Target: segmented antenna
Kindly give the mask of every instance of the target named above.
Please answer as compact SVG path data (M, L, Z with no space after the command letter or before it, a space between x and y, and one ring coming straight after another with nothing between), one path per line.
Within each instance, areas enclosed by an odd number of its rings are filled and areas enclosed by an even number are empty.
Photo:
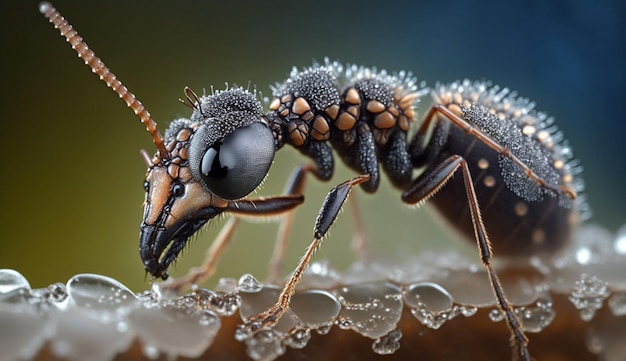
M162 159L166 159L168 155L163 139L157 127L157 123L152 119L150 114L143 105L117 78L95 54L87 45L83 39L53 6L47 2L42 2L39 6L40 11L54 26L66 40L91 69L95 73L105 82L107 86L116 92L134 112L139 117L149 133Z

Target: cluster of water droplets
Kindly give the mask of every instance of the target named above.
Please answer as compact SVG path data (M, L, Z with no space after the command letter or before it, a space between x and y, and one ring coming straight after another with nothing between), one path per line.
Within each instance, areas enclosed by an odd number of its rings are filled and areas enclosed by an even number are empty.
M552 323L556 315L551 297L547 290L538 293L537 297L532 304L522 306L514 307L513 312L521 323L522 328L524 332L539 333L546 327ZM499 309L492 309L489 314L489 318L494 322L499 322L504 320L505 316L503 312Z
M570 301L579 311L580 316L585 322L593 319L597 311L607 303L614 316L622 316L626 314L626 255L626 226L622 226L615 235L608 231L596 225L588 225L578 230L570 247L544 271L546 275L546 283L550 290L564 293L568 292ZM537 261L538 268L543 269L545 265Z
M65 284L57 283L42 289L33 289L22 275L12 270L0 270L0 360L28 359L34 357L45 343L49 342L51 351L56 357L71 360L110 360L118 353L126 351L135 339L140 340L146 357L155 358L162 354L174 356L199 357L212 342L220 328L220 317L232 314L238 309L239 297L206 290L197 290L183 297L168 298L155 286L152 290L136 294L114 279L97 274L80 274L73 277Z
M156 284L149 290L136 294L114 279L94 274L78 274L64 284L56 283L41 289L33 289L22 275L12 270L0 270L0 360L32 359L46 343L55 356L70 360L109 360L138 341L145 355L153 359L163 355L170 356L198 357L209 349L220 329L222 318L239 314L243 322L266 310L276 302L281 291L280 286L264 284L248 273L238 279L222 278L214 290L196 288L183 296L171 294L166 287ZM399 323L404 314L412 315L421 327L437 330L456 317L487 317L494 322L502 322L504 318L495 301L486 272L480 265L472 264L457 254L447 252L442 254L425 253L405 263L356 263L344 272L337 271L327 262L315 262L308 268L285 313L274 326L251 332L242 327L231 336L245 345L248 356L256 360L273 360L291 349L303 349L314 336L327 335L332 330L354 332L370 339L373 352L384 355L398 351L403 336ZM533 260L534 270L543 277L516 278L502 277L503 287L525 332L539 333L558 316L554 308L552 294L566 295L584 322L592 323L601 308L606 307L621 323L626 312L626 227L619 230L616 236L596 226L581 228L570 249L555 261ZM623 351L618 340L626 334L605 331L614 327L593 325L587 339L589 350L605 356Z

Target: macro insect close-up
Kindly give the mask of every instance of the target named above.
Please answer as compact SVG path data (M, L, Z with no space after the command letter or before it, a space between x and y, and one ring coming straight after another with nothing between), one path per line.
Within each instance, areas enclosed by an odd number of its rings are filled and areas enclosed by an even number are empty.
M104 355L113 355L139 344L139 356L224 357L228 344L239 344L244 358L261 359L335 357L373 358L389 354L401 359L420 352L430 359L571 359L619 359L623 356L626 252L622 187L616 181L625 171L620 161L613 161L609 177L588 176L587 158L593 170L601 169L593 160L621 154L610 147L623 124L600 125L606 106L567 100L565 110L541 98L538 83L549 85L530 61L526 62L505 43L489 57L478 50L482 40L448 53L447 67L385 61L385 51L370 54L374 40L364 41L363 54L333 51L337 45L315 43L280 72L266 76L269 90L253 76L207 83L203 78L237 67L264 67L306 43L307 30L290 42L276 33L272 50L262 48L251 32L232 35L231 28L246 27L245 14L259 20L252 8L186 9L201 14L223 10L233 15L204 37L186 22L177 44L189 53L163 52L187 67L199 58L237 59L237 64L203 66L190 71L195 79L178 87L179 109L169 118L150 115L138 98L147 103L134 84L128 84L99 48L95 54L50 3L41 3L38 8L62 34L86 64L135 112L149 136L134 121L118 122L117 118L132 118L127 112L105 121L70 80L58 79L52 113L63 100L75 109L64 121L83 129L71 134L54 130L58 120L32 130L42 138L30 145L17 129L3 123L2 135L12 134L10 148L34 148L30 169L35 195L47 176L71 187L19 201L5 183L3 196L21 217L29 209L28 229L3 207L2 225L45 238L49 218L61 225L61 238L73 238L87 218L73 215L87 212L108 217L87 222L87 251L57 242L46 247L62 248L61 256L48 254L43 246L25 247L41 268L53 271L68 258L79 258L87 265L70 267L67 274L47 281L48 288L31 290L28 282L37 283L11 255L12 244L2 258L0 311L16 340L31 332L22 320L37 315L37 336L27 343L7 341L13 348L4 357L33 358L40 346L49 344L41 357L80 359L79 343L68 336L83 317L108 325L115 319L115 346ZM151 69L154 56L137 34L122 27L121 34L137 42L132 59L152 70L133 82L150 82L172 77L169 69ZM116 147L119 122L128 130L129 148L144 147L129 170L118 166L129 156L124 146ZM590 128L607 132L600 157L584 151L598 134L570 137L576 127ZM97 240L108 228L134 221L135 231L110 232L105 238L122 237L124 246ZM136 236L141 191L128 185L140 179L138 159L145 165L143 216ZM529 69L519 93L501 79L527 65ZM146 277L130 289L153 288L136 294L123 285L129 274L140 275L143 267ZM83 148L101 142L106 149L96 158L82 159ZM127 205L102 211L101 200L116 195ZM403 47L424 41L421 51L429 52L441 45L406 36ZM236 55L217 48L222 37L236 39ZM625 84L618 75L615 94L603 94L602 101L619 99ZM279 226L245 224L246 219L273 219ZM452 247L464 243L462 251L439 250L449 233ZM623 57L623 45L609 42L614 58ZM539 14L560 14L561 7L540 6ZM487 3L476 14L489 18L495 4ZM348 344L342 352L328 347L328 339ZM596 208L593 198L602 199L602 192L609 194L608 205ZM618 229L616 233L590 223L591 209L604 227ZM337 336L342 331L362 336L357 342ZM53 56L38 48L37 56L48 64ZM558 84L561 98L573 93L565 84ZM419 9L439 14L442 9L433 5ZM460 69L454 69L454 60L469 59ZM410 206L396 217L389 209ZM371 346L359 351L362 338L369 339ZM58 157L50 149L59 145L65 153ZM449 344L446 331L461 339ZM90 199L72 192L88 189ZM567 9L581 11L585 6L573 4ZM90 262L105 259L103 269ZM432 213L414 209L425 204ZM79 202L62 209L70 198ZM104 183L95 182L93 177L107 177ZM379 59L386 70L372 66ZM478 66L490 59L493 67ZM382 36L376 46L386 47ZM44 73L55 76L52 66Z

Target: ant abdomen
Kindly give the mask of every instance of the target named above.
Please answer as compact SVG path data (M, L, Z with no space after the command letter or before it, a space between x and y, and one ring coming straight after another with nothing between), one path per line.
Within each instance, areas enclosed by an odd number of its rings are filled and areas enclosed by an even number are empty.
M415 167L424 166L428 169L440 164L452 155L461 155L467 163L484 223L496 254L519 257L556 253L570 239L572 231L581 218L588 217L585 200L581 193L583 189L582 179L578 175L581 170L576 161L571 160L571 150L546 114L536 111L533 103L511 91L483 82L466 81L436 86L433 92L434 107L440 106L449 110L448 114L438 113L432 121L433 125L423 123L418 133L425 133L426 127L432 127L430 138L420 139L417 135L410 146ZM451 177L445 185L445 189L432 198L432 205L468 239L474 240L474 229L468 204L463 177ZM460 126L454 126L448 117L456 117L471 127L471 131ZM516 164L512 156L517 158L524 167ZM576 194L574 200L569 192Z

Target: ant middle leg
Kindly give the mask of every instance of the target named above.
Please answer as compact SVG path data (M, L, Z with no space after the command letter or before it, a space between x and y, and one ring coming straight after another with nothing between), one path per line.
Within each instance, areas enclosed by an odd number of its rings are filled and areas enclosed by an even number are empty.
M514 347L514 358L526 361L530 361L531 358L527 348L528 340L523 331L520 322L514 313L511 304L507 299L500 281L491 263L493 256L492 247L483 222L469 167L465 159L458 155L452 155L436 167L428 169L415 180L411 186L401 197L404 202L410 204L421 204L437 193L454 174L460 169L463 177L475 238L483 265L487 271L490 283L500 310L505 316L508 327L511 333L511 341Z
M352 188L369 180L369 175L361 175L342 183L332 189L327 195L318 214L315 225L314 232L314 239L305 252L294 271L284 286L280 294L276 303L266 311L248 319L245 324L241 326L244 333L250 333L266 327L270 327L276 324L289 307L291 297L304 272L311 260L315 252L320 245L323 238L336 219L340 211Z
M351 243L352 249L358 260L365 262L372 261L370 243L363 222L358 199L355 194L348 198L349 210L355 230L355 234Z
M268 283L275 283L279 280L283 265L293 222L295 217L296 210L294 209L281 217L279 229L275 243L273 253L269 265L268 275L266 279ZM355 235L352 241L352 248L359 260L366 261L370 259L368 241L355 195L348 198L349 205L355 230ZM285 188L284 194L304 194L304 190L306 185L307 174L311 173L321 180L318 168L312 164L302 164L295 169L290 176Z
M272 256L270 260L267 278L267 283L274 283L279 279L282 268L294 218L296 210L295 209L281 216L279 228L276 239ZM319 172L317 167L312 164L302 164L293 171L286 185L284 194L303 194L306 183L306 177L307 173L312 173L316 174Z

